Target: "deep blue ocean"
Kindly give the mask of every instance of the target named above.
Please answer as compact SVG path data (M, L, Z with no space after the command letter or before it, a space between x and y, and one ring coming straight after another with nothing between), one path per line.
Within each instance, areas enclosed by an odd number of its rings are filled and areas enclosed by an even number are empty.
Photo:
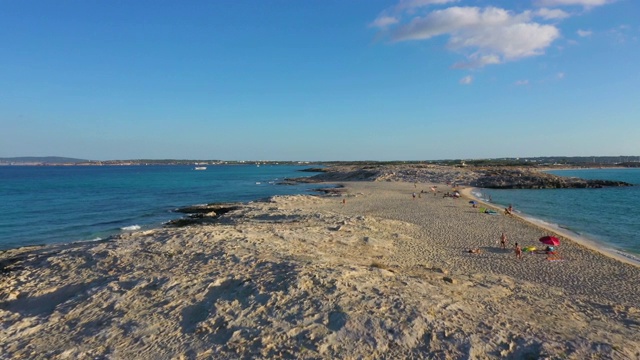
M276 185L285 178L310 176L315 174L298 171L310 166L278 165L263 165L259 167L255 165L222 165L208 166L207 170L201 171L194 170L194 166L0 166L0 250L29 245L95 240L102 239L120 232L158 227L169 220L178 218L182 215L171 211L177 208L191 205L218 202L246 202L277 195L309 193L318 184Z
M531 190L510 190L476 189L473 194L484 199L491 198L492 202L504 207L512 204L517 212L524 216L542 224L566 231L573 235L592 241L603 247L632 254L637 258L640 253L640 169L589 169L548 171L553 174L566 177L576 177L586 179L619 180L634 184L637 186L594 189L553 189Z

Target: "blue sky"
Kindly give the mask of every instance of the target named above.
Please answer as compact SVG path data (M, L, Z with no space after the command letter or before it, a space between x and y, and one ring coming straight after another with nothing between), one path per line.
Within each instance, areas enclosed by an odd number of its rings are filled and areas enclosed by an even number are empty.
M99 160L150 158L248 160L413 160L545 156L640 155L640 3L636 0L486 0L222 1L18 1L0 0L0 157L55 155Z

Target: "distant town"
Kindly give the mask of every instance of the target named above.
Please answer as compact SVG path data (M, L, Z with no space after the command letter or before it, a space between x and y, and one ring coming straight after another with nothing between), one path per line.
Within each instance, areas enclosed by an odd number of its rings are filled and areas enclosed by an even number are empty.
M0 166L155 166L161 165L200 166L231 165L241 165L245 164L258 165L308 165L312 164L319 165L377 165L400 164L463 166L538 166L542 167L555 166L602 167L640 167L640 156L607 156L567 157L563 156L551 157L505 158L483 159L457 159L410 161L290 161L256 160L247 161L176 159L146 159L112 160L102 161L50 156L52 157L10 157L0 158Z

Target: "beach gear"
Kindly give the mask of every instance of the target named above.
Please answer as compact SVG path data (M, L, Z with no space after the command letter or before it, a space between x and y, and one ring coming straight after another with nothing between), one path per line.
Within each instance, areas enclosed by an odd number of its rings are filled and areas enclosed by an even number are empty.
M528 246L530 247L524 247L522 250L526 252L532 252L536 250L536 247L532 246Z
M560 245L560 242L558 238L553 236L544 236L539 239L540 242L547 245L556 246Z
M495 210L489 209L482 207L478 208L478 209L480 213L490 214L493 215L498 213Z

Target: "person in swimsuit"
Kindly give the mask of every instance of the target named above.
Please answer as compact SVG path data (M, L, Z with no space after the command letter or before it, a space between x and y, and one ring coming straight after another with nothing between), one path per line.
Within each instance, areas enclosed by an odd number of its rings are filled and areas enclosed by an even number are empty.
M513 215L513 206L510 204L508 208L505 208L505 215Z
M517 259L522 259L522 250L518 243L516 241L515 246L515 252Z

